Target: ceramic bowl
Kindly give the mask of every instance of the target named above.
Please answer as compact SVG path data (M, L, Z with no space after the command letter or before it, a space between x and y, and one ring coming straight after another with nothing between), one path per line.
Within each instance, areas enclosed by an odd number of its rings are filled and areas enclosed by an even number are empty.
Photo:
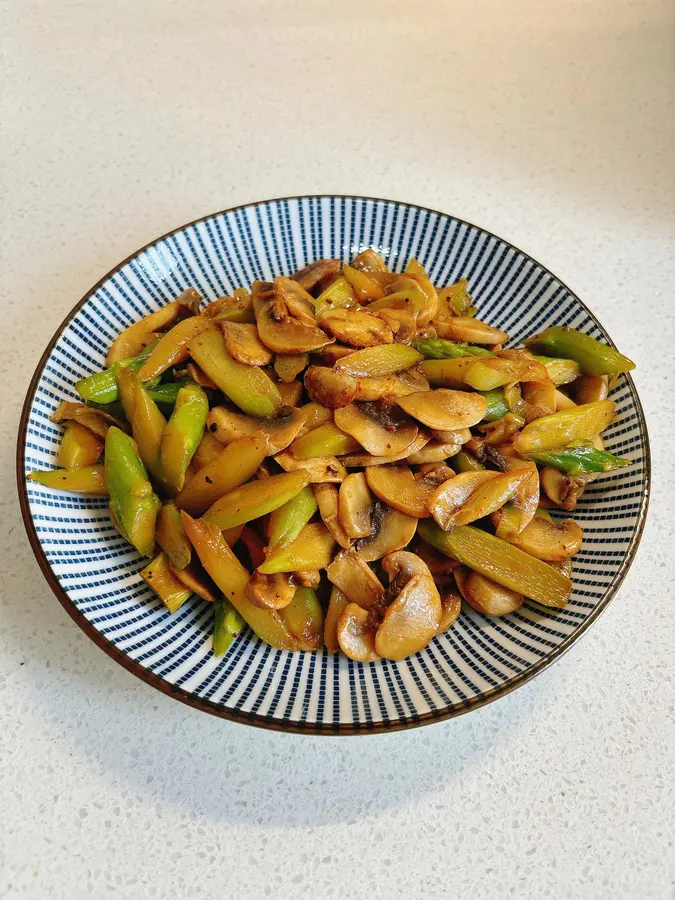
M222 658L214 658L210 645L213 617L212 605L194 598L171 616L139 578L144 562L113 528L105 500L55 492L25 481L25 472L53 467L61 430L48 419L61 399L78 399L72 384L103 367L110 341L125 327L194 285L208 302L254 280L290 273L322 255L348 260L365 247L376 247L394 271L401 271L413 255L422 261L435 284L446 285L466 275L481 318L510 332L512 345L550 325L568 325L609 341L608 335L584 303L548 270L525 253L487 231L445 214L406 203L348 196L313 196L260 202L210 215L153 241L107 274L71 311L45 351L30 385L21 422L18 447L18 482L25 523L35 555L55 595L75 621L102 649L145 682L192 706L232 720L281 730L345 735L398 729L437 721L482 706L521 685L559 658L601 614L622 582L635 553L644 524L649 492L649 448L644 416L631 377L621 376L612 393L620 417L606 432L607 449L634 460L632 467L601 477L586 490L574 515L584 529L583 547L574 560L574 592L566 609L554 612L529 603L505 618L489 618L465 608L454 628L405 661L362 664L326 652L294 653L272 649L245 631Z

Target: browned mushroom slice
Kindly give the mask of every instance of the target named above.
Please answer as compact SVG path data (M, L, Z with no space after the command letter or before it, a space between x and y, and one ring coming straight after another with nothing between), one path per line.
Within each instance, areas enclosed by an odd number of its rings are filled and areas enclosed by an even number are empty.
M553 503L567 511L573 511L579 498L587 485L593 479L593 475L569 476L552 467L543 467L540 472L540 481L542 490Z
M449 340L479 344L497 344L502 343L508 339L508 333L469 316L455 316L436 324L438 336Z
M368 273L379 272L388 272L386 264L380 255L373 248L367 248L355 256L351 264L352 268Z
M387 555L382 564L390 579L391 587L397 591L397 595L386 611L376 633L375 645L378 655L395 660L400 660L424 648L439 630L442 612L440 595L429 570L425 563L413 553L403 551Z
M340 649L337 633L339 617L349 603L347 599L334 585L330 595L328 607L325 617L324 628L324 642L328 651L332 653L337 653Z
M293 572L293 577L298 585L314 589L318 588L321 581L321 572L317 570L301 570Z
M279 380L283 383L289 383L295 381L296 377L309 365L309 356L306 352L297 354L279 355L275 356L274 363L274 370Z
M351 550L343 550L338 553L325 571L329 579L346 597L349 601L354 602L365 609L369 609L376 605L384 594L384 588L374 573L360 555Z
M580 375L574 382L572 386L574 393L576 404L585 404L606 399L608 395L608 376L604 375L593 376L589 375Z
M345 455L341 460L345 466L350 468L359 467L365 467L390 464L405 459L409 459L411 455L416 453L425 447L430 440L430 434L424 429L420 429L416 438L410 445L398 454L390 456L375 456L368 453L354 454Z
M427 505L437 486L433 484L426 485L422 482L415 479L410 469L406 466L393 466L372 466L367 468L365 473L368 486L378 498L389 506L415 518L426 518L430 516Z
M199 294L194 288L190 288L173 301L156 311L133 323L114 340L108 352L105 365L111 366L115 363L133 356L137 355L148 342L152 334L166 329L180 319L190 315L197 314L201 298Z
M411 416L431 428L454 432L460 429L469 428L479 423L484 417L487 406L486 398L482 394L446 389L436 389L438 390L413 393L397 398L398 405Z
M429 382L421 367L422 366L416 365L399 373L395 376L396 380L396 385L395 396L404 396L410 393L413 393L431 390Z
M304 381L305 387L311 399L325 407L336 409L346 406L353 401L357 393L358 384L357 379L333 369L321 366L311 366L305 372Z
M464 429L452 430L448 431L436 429L431 429L432 436L440 443L450 443L454 444L459 439L461 445L467 443L472 437L471 431L468 428Z
M376 402L354 403L335 411L335 422L341 430L353 436L371 455L378 456L397 455L410 446L418 435L418 426L402 414L394 405L383 400Z
M369 619L369 613L355 603L348 603L339 615L337 623L337 640L341 650L352 660L362 662L374 662L380 658L375 650L375 630Z
M414 465L442 462L458 453L462 445L460 436L454 432L454 437L452 441L448 442L440 442L435 440L431 440L419 451L417 451L408 457L408 461Z
M331 457L304 459L297 459L288 450L275 455L274 460L286 471L302 471L306 473L310 483L342 482L347 474L345 467L336 457Z
M441 618L437 634L447 631L457 620L461 612L461 596L455 591L450 590L441 593Z
M314 354L317 357L328 366L333 366L338 360L351 353L354 352L354 348L342 345L343 344L332 344L322 348Z
M361 310L343 309L333 309L326 312L319 317L319 325L336 339L344 344L355 347L372 347L381 344L393 342L393 334L391 329L382 318Z
M259 430L268 437L268 454L273 455L283 450L291 444L304 424L305 416L300 409L288 407L282 407L278 415L260 420Z
M224 407L215 407L208 413L207 424L210 433L222 443L226 444L237 438L248 436L256 432L262 432L268 439L268 454L273 455L288 447L305 423L305 415L301 410L288 407L282 407L278 416L264 418L257 418L233 412Z
M263 366L269 364L272 359L272 354L261 342L258 336L257 326L254 324L229 322L222 322L221 326L227 350L234 359L246 365L255 366Z
M391 330L397 343L408 344L415 338L417 330L417 324L414 316L409 311L398 309L381 309L375 314L382 319Z
M356 472L348 475L340 486L338 504L338 513L341 524L346 534L352 538L361 538L366 537L370 534L372 511L372 498L363 472Z
M286 573L279 573L272 575L264 575L255 570L250 580L247 589L247 595L253 604L264 609L282 609L290 604L296 591L296 587L290 574Z
M338 490L333 483L324 482L311 485L317 503L322 520L338 544L344 548L349 548L352 543L350 536L343 530L338 514Z
M265 346L276 353L293 355L310 351L334 342L334 338L330 337L316 325L313 315L313 310L309 303L301 300L293 301L277 298L262 305L257 318L257 326L260 339Z
M340 259L326 258L322 258L314 262L295 272L290 278L295 281L305 290L310 292L315 288L327 282L340 271Z
M485 615L496 616L506 615L518 609L524 603L524 597L520 594L493 581L477 572L462 567L457 569L454 574L458 586L463 597L472 608Z
M393 509L377 500L373 505L370 536L359 540L355 547L361 558L366 562L371 562L381 558L406 546L413 539L417 526L417 519L406 515L398 510Z
M577 553L581 546L583 538L583 532L580 526L572 519L568 519L559 524L540 515L536 515L520 533L510 538L510 542L524 551L537 558L549 562L564 562ZM492 518L493 522L497 527L503 511L494 512Z
M475 471L462 473L448 480L435 491L429 503L429 508L436 522L446 531L454 526L463 525L488 515L501 507L516 494L522 483L531 476L529 470L518 470L505 474L489 471Z

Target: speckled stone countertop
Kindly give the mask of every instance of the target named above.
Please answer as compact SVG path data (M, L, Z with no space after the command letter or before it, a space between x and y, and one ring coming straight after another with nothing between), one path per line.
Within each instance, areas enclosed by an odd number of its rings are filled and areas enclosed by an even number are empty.
M550 5L533 0L288 2L284 0L119 0L109 3L74 0L3 0L0 174L3 470L0 639L0 897L47 900L239 897L322 898L596 898L662 900L675 896L675 754L674 478L675 93L675 8L670 0L566 0ZM648 525L632 571L606 613L577 646L537 679L491 706L456 720L390 736L349 739L285 736L230 724L189 709L137 681L88 641L53 598L32 556L21 524L13 481L15 433L23 396L40 353L67 311L112 265L155 236L207 212L250 200L310 192L346 192L403 199L440 209L485 226L532 253L580 294L638 366L635 378L651 428L654 485Z

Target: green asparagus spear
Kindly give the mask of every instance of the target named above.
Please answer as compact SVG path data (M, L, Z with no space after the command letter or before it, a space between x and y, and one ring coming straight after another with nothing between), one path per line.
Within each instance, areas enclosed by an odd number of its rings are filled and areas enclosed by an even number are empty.
M540 464L552 467L573 476L590 473L599 473L611 471L617 468L630 465L632 460L618 457L607 451L597 449L591 442L582 442L560 450L527 454L529 458Z
M487 406L483 420L490 422L497 421L503 418L510 411L504 397L504 392L503 388L496 388L492 390L479 392L486 398Z
M133 372L138 372L149 357L158 341L154 341L145 348L142 353L135 357L119 361L109 368L105 370L82 379L75 384L75 388L83 400L96 404L107 404L116 401L118 397L117 373L120 368L130 368Z
M414 343L413 346L427 359L451 359L469 356L479 356L484 357L493 355L491 352L480 346L438 338L425 338Z
M28 478L49 488L99 496L108 496L104 466L100 465L92 465L72 470L60 469L33 472L29 474Z
M292 543L312 517L317 509L317 503L310 485L306 485L301 491L279 508L270 514L268 533L268 552L276 548L283 548Z
M473 471L484 470L485 466L480 463L473 455L464 450L461 450L448 461L456 473L460 473Z
M580 367L576 360L536 355L532 357L545 366L551 379L556 386L571 383L580 375L581 371Z
M613 375L629 371L635 368L635 363L611 347L577 330L553 325L540 334L531 338L525 342L528 347L539 353L576 360L579 364L583 373L589 375Z
M170 489L179 492L183 487L188 466L203 436L208 412L208 399L204 389L194 383L188 383L178 393L174 410L161 438L160 453L160 463L165 482Z
M110 497L111 512L121 532L142 555L151 556L154 549L154 538L156 517L161 504L152 489L147 472L138 452L136 442L117 427L113 426L107 432L105 452L105 469Z
M167 425L166 420L157 406L150 397L138 375L128 368L121 368L117 374L117 378L121 401L128 421L132 427L132 432L142 461L156 480L160 482L164 481L160 460L160 449L162 437Z
M226 598L222 597L214 605L214 617L213 650L215 656L222 656L229 648L234 639L246 625L243 618Z

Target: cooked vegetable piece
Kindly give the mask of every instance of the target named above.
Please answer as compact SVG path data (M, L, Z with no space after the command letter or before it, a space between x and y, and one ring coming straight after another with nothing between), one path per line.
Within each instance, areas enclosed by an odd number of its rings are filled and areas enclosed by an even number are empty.
M152 382L148 382L144 383L144 389L150 399L159 406L163 406L168 410L172 409L175 405L179 392L188 382L186 379L175 382L168 382L152 387Z
M290 448L291 453L298 459L304 459L340 455L361 449L360 443L332 422L330 422L314 429L295 439Z
M317 483L312 486L313 493L318 505L319 512L324 523L335 540L342 548L350 548L352 541L343 528L338 515L338 489L333 483Z
M202 331L213 326L211 321L203 316L192 316L177 323L165 334L161 337L137 374L142 381L147 381L161 375L171 367L184 362L188 359L187 345L190 340Z
M365 348L393 342L393 334L391 329L382 318L362 310L350 309L334 309L323 313L319 318L319 325L327 332L343 344L355 347Z
M223 445L213 435L210 431L206 430L203 435L201 440L193 457L192 463L195 467L197 471L215 460L223 452Z
M339 372L356 377L380 377L390 375L415 365L422 360L422 355L411 346L391 343L360 350L342 358L336 363L335 368Z
M87 428L74 421L66 425L57 456L57 465L65 469L72 470L96 464L104 447L104 440Z
M276 355L274 361L274 369L277 376L282 383L289 383L294 382L296 378L309 364L309 353L296 353L298 354Z
M476 459L476 458L466 451L460 450L452 459L452 466L458 474L463 472L478 471L484 470L485 466Z
M580 374L580 368L578 364L575 360L538 355L534 355L534 359L544 365L552 382L556 385L564 385L575 381Z
M346 477L347 472L343 464L335 457L326 457L298 460L288 450L274 456L275 461L287 472L303 472L309 483L340 482Z
M460 432L453 432L453 437L451 441L445 441L431 440L427 442L423 448L410 454L407 459L410 464L415 465L443 462L458 453L462 445L462 440Z
M455 526L464 525L488 515L501 507L514 497L521 485L532 474L527 470L518 470L509 473L487 472L473 472L457 475L440 486L430 498L429 507L434 518L441 528L447 530Z
M340 269L340 260L335 258L322 258L309 264L296 272L291 276L292 280L297 282L305 291L310 291L318 286L338 273Z
M418 525L421 537L441 552L453 557L463 564L507 588L549 607L564 608L569 598L572 587L570 579L554 568L506 542L472 526L459 526L448 532L444 532L433 522L426 520Z
M215 602L214 613L213 652L218 657L225 654L234 640L244 628L246 624L242 617L227 599L221 598Z
M479 344L500 344L508 340L508 334L500 329L496 328L469 316L455 316L436 323L437 334L442 338L460 342Z
M342 271L345 278L351 287L359 302L364 303L381 299L384 295L384 291L378 283L370 277L368 273L348 265L344 265Z
M523 595L488 578L478 572L465 568L458 568L454 573L456 582L464 599L477 611L486 615L499 616L510 614L522 606L524 599Z
M170 613L175 613L193 593L174 575L170 568L166 553L162 552L156 557L139 573L146 583L162 601Z
M258 569L264 574L273 574L277 572L293 572L301 570L316 570L325 569L330 563L335 545L334 539L323 523L313 523L305 526L297 537L285 547L277 547L269 553L264 563Z
M363 472L356 472L348 475L342 483L339 490L338 509L339 520L346 534L351 538L360 538L367 537L370 533L372 513L372 498Z
M407 552L392 553L383 560L383 567L389 576L391 585L401 586L395 598L386 611L376 633L375 648L380 656L395 660L400 660L424 648L437 633L440 626L442 610L440 596L430 571L424 562L414 554Z
M411 416L431 428L452 431L471 427L477 424L484 418L487 407L487 399L479 394L446 389L438 389L433 391L424 391L397 398L398 405Z
M154 402L149 396L137 374L128 368L119 369L118 376L120 396L126 416L132 427L132 432L142 461L153 476L161 483L163 482L163 473L160 460L160 450L162 438L166 427L166 420Z
M306 485L293 497L270 514L268 525L268 553L276 549L283 549L293 542L317 510L317 503L311 485Z
M83 404L66 401L62 401L50 417L50 421L57 423L73 421L104 440L110 425L115 425L123 430L129 429L127 423L108 412L92 408Z
M404 459L410 459L411 456L417 453L425 447L430 441L430 433L423 429L419 429L418 434L414 441L407 447L399 453L387 456L374 456L368 453L356 454L352 454L342 457L342 462L349 467L366 467L376 465L386 465Z
M498 388L481 393L486 401L486 409L482 421L493 422L500 420L509 413L509 407L505 399L503 388Z
M473 314L472 299L468 289L468 282L466 278L460 278L455 284L438 290L440 305L439 318L446 319L450 316L465 316Z
M109 368L80 380L75 385L75 389L84 401L101 404L107 404L115 402L118 398L117 374L120 368L130 367L133 371L138 372L150 356L157 343L156 340L145 348L142 352L135 356L120 360Z
M540 476L541 487L548 498L555 504L568 511L572 511L576 508L576 504L589 482L595 476L591 474L577 475L568 475L552 467L547 466L541 469Z
M204 517L208 521L214 523L222 530L250 521L273 511L281 506L297 494L309 481L303 472L294 472L275 475L263 480L257 480L241 486L225 494L209 508Z
M331 337L318 326L314 317L313 307L308 303L304 306L291 306L287 300L276 299L264 305L257 317L257 327L260 340L270 350L279 354L296 354L312 351L334 342L334 338Z
M228 322L239 323L255 323L255 317L251 293L242 289L238 289L233 297L221 298L208 306L204 311L204 315L209 315L214 323L224 323Z
M209 432L218 440L226 444L238 438L258 433L268 439L268 455L273 455L286 448L305 427L305 413L301 410L288 407L281 407L277 415L265 418L258 418L233 412L223 407L214 407L210 410L207 420Z
M189 342L188 350L195 361L233 403L248 415L261 417L272 416L276 413L281 403L279 392L269 377L258 367L247 366L234 360L227 351L222 334L215 330L202 332Z
M415 341L413 346L427 359L453 359L465 357L483 357L492 356L491 352L483 347L462 342L457 342L442 338L423 338Z
M540 515L535 515L525 528L518 534L508 539L511 543L533 556L548 562L563 562L577 553L581 546L583 538L583 532L579 525L572 519L568 519L559 524ZM499 525L499 519L505 510L493 514L493 519Z
M607 451L596 449L591 443L584 442L559 450L543 451L527 453L529 457L539 464L557 469L570 475L578 475L590 473L603 473L631 464L632 460L618 457Z
M160 454L160 465L164 480L170 490L177 492L183 488L188 466L203 436L208 412L208 399L203 389L197 384L189 383L179 392L173 413L167 424L161 439Z
M247 588L247 596L256 606L266 609L282 609L290 604L296 591L296 586L290 574L286 573L279 573L271 575L264 575L258 571L254 571Z
M357 603L348 603L340 613L337 622L337 639L341 650L352 660L362 662L373 662L380 659L375 649L375 631L371 623L368 611L363 609Z
M435 359L424 360L420 365L423 373L432 387L447 387L455 389L461 389L466 387L466 380L467 374L476 361L475 357L467 356L459 358Z
M399 411L393 404L386 401L379 401L372 403L354 403L342 408L335 410L334 417L336 425L357 440L358 444L343 452L350 452L359 449L359 444L374 456L394 456L402 452L412 444L418 434L418 426Z
M60 490L97 496L108 496L108 489L104 465L94 465L71 470L57 469L31 472L28 476L30 480L52 489Z
M574 397L577 404L582 404L606 399L609 392L609 381L607 375L580 375L573 384Z
M255 633L265 642L276 648L290 650L295 649L296 643L277 611L259 609L247 598L246 591L249 580L249 574L236 557L228 545L217 527L203 519L195 520L183 511L182 516L185 530L204 567L216 584Z
M349 283L342 275L330 283L314 302L316 315L320 316L329 310L343 308L358 308L359 304Z
M259 339L256 325L251 323L222 322L221 327L227 351L234 360L248 366L264 366L272 362L273 355L270 351Z
M291 603L280 611L280 615L289 631L293 636L296 642L297 649L301 651L317 651L323 646L324 614L322 606L316 593L311 587L299 586L296 590Z
M265 437L259 433L247 437L236 439L224 448L220 445L220 455L189 479L176 498L176 505L194 516L201 515L220 498L242 485L253 476L261 464L267 452L267 442Z
M324 628L324 642L327 650L332 653L337 653L340 649L337 633L338 621L341 614L349 603L346 597L334 586L333 586L330 596L328 607L325 617Z
M115 339L109 350L106 361L108 366L138 354L148 342L153 333L163 330L185 316L193 315L197 312L201 297L194 288L190 288L173 301L156 311L142 318L130 326Z
M376 561L386 555L401 549L406 546L413 538L418 524L418 520L399 511L388 507L379 501L374 503L371 524L371 532L369 536L358 541L356 548L361 558L366 562Z
M635 363L611 347L577 330L553 325L540 334L525 341L526 346L538 353L575 360L585 375L614 375L635 369Z
M216 602L219 596L218 590L210 577L205 571L196 556L188 565L182 568L177 567L169 559L169 567L176 578L190 591L208 602Z
M333 410L314 401L310 401L299 408L305 418L304 423L296 436L300 437L315 428L333 421Z
M145 467L141 459L135 441L119 429L113 426L107 432L105 450L105 470L110 498L111 512L124 535L142 556L151 556L154 550L156 517L160 507L160 501L154 493Z
M461 596L454 591L445 591L440 594L441 604L441 617L437 634L440 634L448 630L457 620L461 612Z
M464 375L464 380L466 384L478 391L488 391L504 385L519 381L546 381L548 377L546 368L532 357L522 351L509 350L501 351L494 357L475 359Z
M375 574L360 555L351 550L342 550L335 557L325 571L330 581L350 602L354 602L364 609L369 609L375 606L382 598L385 592L384 588Z
M614 417L616 409L614 402L610 399L577 406L534 420L523 429L514 441L514 447L518 453L525 455L564 447L575 442L592 439L596 435L602 432L611 422Z
M174 502L168 501L162 505L157 517L155 538L157 543L166 554L172 565L180 569L185 568L191 561L191 546L184 532L180 513Z
M430 515L427 505L437 486L425 484L423 480L416 480L411 471L406 465L400 466L371 466L366 469L365 475L369 489L385 504L415 518L425 518Z
M346 406L353 401L357 394L358 384L357 380L349 374L333 369L321 366L311 366L306 370L304 380L305 388L311 399L324 407L334 409Z

